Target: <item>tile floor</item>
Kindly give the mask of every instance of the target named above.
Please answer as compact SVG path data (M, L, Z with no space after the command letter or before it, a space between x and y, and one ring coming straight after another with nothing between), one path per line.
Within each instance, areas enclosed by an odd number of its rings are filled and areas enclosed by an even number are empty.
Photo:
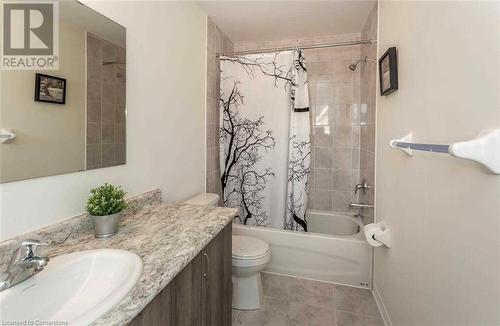
M370 291L327 283L266 273L262 273L263 290L264 294L263 306L260 310L252 311L242 311L233 309L233 326L262 326L266 325L273 326L372 326L384 326L375 302Z

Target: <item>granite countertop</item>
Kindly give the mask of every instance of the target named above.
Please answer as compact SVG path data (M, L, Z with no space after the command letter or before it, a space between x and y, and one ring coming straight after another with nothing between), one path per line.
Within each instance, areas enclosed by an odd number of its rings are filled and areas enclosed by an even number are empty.
M212 208L183 204L161 204L157 205L146 206L130 217L126 218L117 235L108 239L95 239L93 234L66 242L55 254L62 254L85 249L112 248L128 250L139 255L143 261L143 272L138 282L124 300L110 311L92 324L95 325L122 325L128 323L186 266L227 224L231 222L236 213L236 209L220 208Z
M141 257L143 262L143 273L135 286L121 302L91 325L124 325L131 321L187 264L230 222L236 214L236 209L213 207L207 207L184 204L163 204L156 201L151 201L143 205L138 205L124 214L120 223L120 229L118 235L105 239L95 239L89 219L80 216L64 222L32 233L29 237L46 241L50 243L45 252L49 257L53 257L77 251L104 248L111 248L127 250L135 253ZM0 252L11 251L13 244L20 239L12 239L0 244ZM27 239L26 234L22 238Z

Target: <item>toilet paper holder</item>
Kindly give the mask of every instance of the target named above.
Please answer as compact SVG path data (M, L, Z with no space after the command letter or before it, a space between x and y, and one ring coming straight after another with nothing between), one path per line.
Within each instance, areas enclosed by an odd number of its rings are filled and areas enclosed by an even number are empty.
M372 236L374 240L381 242L381 243L390 248L391 246L391 231L388 227L387 229L384 224L381 225L384 225L384 230L379 234L374 235Z
M365 226L365 236L369 244L374 247L378 247L384 245L390 248L391 246L391 230L382 222L378 223L370 223ZM371 239L368 238L371 237Z

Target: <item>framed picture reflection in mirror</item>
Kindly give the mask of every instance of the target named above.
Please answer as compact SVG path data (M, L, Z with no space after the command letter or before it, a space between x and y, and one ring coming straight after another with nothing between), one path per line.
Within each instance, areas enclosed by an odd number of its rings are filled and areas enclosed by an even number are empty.
M37 73L35 79L35 96L34 100L41 102L46 102L58 104L65 104L66 94L66 79L58 77Z

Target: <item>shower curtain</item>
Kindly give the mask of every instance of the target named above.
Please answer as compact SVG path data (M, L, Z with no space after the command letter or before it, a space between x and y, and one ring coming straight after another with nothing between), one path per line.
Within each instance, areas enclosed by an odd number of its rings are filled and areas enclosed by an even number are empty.
M300 231L307 231L307 222L306 213L310 164L310 130L307 76L302 50L289 51L233 57L221 56L220 106L221 110L220 133L220 165L223 200L226 207L239 207L238 222L248 225L265 226Z

